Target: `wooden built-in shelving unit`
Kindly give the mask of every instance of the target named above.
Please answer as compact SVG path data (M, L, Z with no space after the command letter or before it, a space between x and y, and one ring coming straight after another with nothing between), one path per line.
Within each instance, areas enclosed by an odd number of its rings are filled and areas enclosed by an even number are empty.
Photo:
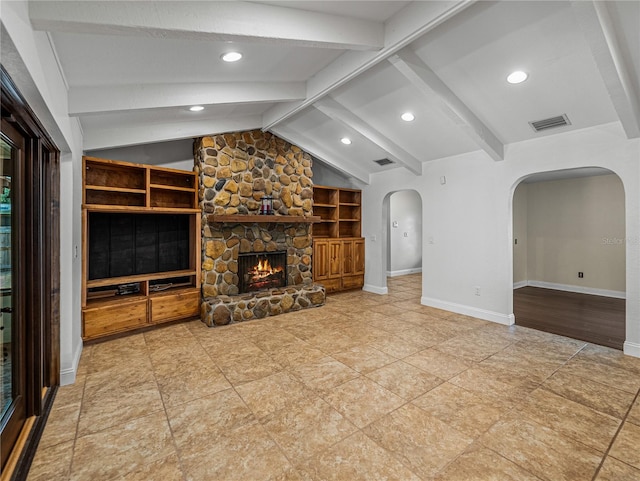
M323 284L328 292L331 292L362 287L364 283L364 240L361 236L361 190L314 185L314 215L320 216L320 221L313 225L313 280Z
M169 321L197 317L200 311L201 229L201 217L198 205L198 181L196 173L174 169L89 157L83 157L83 194L82 217L83 241L82 270L82 293L83 339L89 340ZM108 247L119 240L118 232L111 232L122 223L124 236L129 231L134 240L139 235L144 238L132 247L138 241L126 242L125 248L133 248L133 254L124 256L136 265L112 267L100 252L100 247L104 245L108 253L118 253L119 245ZM179 250L185 265L178 268L162 268L163 265L173 266L171 249ZM150 253L158 258L164 256L169 260L155 261L158 268L148 268ZM108 237L108 240L90 238L92 228ZM133 271L125 275L101 274L113 268L119 271ZM149 215L163 217L149 222ZM160 239L164 236L171 239L163 244ZM177 234L165 224L180 230ZM101 269L94 268L100 263Z

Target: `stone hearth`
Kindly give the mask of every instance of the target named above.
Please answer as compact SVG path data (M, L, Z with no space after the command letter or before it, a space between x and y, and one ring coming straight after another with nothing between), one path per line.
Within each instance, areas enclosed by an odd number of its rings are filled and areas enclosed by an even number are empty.
M312 285L312 252L310 224L303 222L282 223L268 222L269 217L284 216L311 217L313 213L312 159L308 153L271 134L257 130L199 138L194 145L195 166L200 178L200 203L203 215L202 220L202 319L208 326L220 325L268 316L324 304L325 292L323 287ZM239 295L238 284L238 254L242 253L286 251L287 255L287 287L278 289L270 289ZM272 195L275 216L264 216L265 222L242 222L240 215L258 215L263 195ZM233 222L221 222L219 216L236 216Z

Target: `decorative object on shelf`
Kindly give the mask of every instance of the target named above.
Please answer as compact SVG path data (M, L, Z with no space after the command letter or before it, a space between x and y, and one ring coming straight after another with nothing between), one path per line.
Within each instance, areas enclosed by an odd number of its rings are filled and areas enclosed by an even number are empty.
M265 195L261 198L261 202L260 213L262 215L273 215L274 211L273 210L273 196L269 195Z
M140 292L140 287L139 283L126 283L128 284L124 284L118 285L117 290L117 295L124 295L138 293Z

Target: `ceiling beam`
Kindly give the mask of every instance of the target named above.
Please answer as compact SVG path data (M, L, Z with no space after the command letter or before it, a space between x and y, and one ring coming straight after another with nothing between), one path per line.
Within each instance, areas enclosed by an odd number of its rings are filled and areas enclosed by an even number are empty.
M203 119L185 122L173 122L148 125L131 125L125 124L115 128L103 129L97 128L85 129L83 137L83 147L85 151L159 142L204 136L221 133L259 129L261 125L261 116L247 116L245 117L217 119Z
M34 29L47 31L90 34L146 36L162 38L204 39L220 41L255 41L285 44L295 46L356 50L377 50L383 46L384 27L382 23L343 16L320 13L258 3L214 1L145 2L127 1L116 2L102 1L29 1L30 18Z
M91 114L133 110L202 105L284 102L304 98L305 87L303 82L262 83L258 82L226 82L224 83L155 84L146 84L107 86L73 87L69 90L69 115L76 116Z
M281 125L271 130L271 132L293 144L298 145L302 148L328 165L344 174L368 185L370 182L369 173L360 167L348 161L343 158L337 159L335 155L312 139L303 134L292 130Z
M640 138L640 93L634 85L629 72L628 60L621 49L617 38L616 29L605 2L580 1L572 1L572 7L584 34L618 116L628 138Z
M327 96L314 104L314 107L332 119L353 130L359 133L386 152L391 159L412 172L417 175L422 175L422 165L420 161L382 133L331 97Z
M268 130L310 106L332 91L348 82L400 50L475 2L474 0L444 0L439 2L416 1L410 3L385 23L384 38L384 46L381 50L374 52L346 52L315 75L307 83L307 92L305 101L279 104L266 111L263 117L264 130Z
M417 54L407 47L397 53L397 55L389 59L390 63L412 83L429 101L437 106L455 125L459 127L487 153L493 160L500 161L504 159L504 145L497 137L467 106L422 60Z

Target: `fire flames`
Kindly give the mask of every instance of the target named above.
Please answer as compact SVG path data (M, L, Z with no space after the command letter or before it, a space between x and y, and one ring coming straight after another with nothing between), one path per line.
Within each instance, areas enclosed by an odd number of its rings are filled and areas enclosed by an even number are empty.
M250 272L253 276L254 279L260 279L271 276L278 273L283 271L283 268L279 266L280 267L273 268L269 263L268 259L260 259Z

